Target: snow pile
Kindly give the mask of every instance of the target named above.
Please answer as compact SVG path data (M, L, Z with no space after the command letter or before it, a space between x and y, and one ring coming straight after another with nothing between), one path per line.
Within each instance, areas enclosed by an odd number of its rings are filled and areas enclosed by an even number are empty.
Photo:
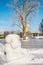
M4 46L1 42L0 44L0 65L4 65L3 64L5 61L4 49Z
M29 65L31 64L31 65L35 65L35 62L37 65L40 64L41 65L42 64L43 65L43 57L42 58L40 54L33 54L33 53L29 53L29 51L28 52L29 54L27 55L27 50L26 49L22 49L22 53L23 53L24 57L21 57L21 58L16 59L4 64L4 65L26 65L29 64ZM43 49L42 50L43 50ZM27 57L28 56L28 57Z

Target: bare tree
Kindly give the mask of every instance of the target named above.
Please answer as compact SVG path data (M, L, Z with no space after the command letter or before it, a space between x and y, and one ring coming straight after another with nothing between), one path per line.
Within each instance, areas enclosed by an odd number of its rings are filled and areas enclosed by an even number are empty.
M15 11L16 12L18 21L19 24L15 24L17 23L15 22L12 24L15 25L20 26L18 27L22 29L22 36L24 40L26 36L25 33L27 32L25 31L27 23L27 19L31 12L33 15L37 15L36 14L39 4L39 2L35 0L13 0L12 6L11 4L7 5L12 8L14 12ZM15 21L15 19L13 20ZM32 15L31 14L31 16L32 16Z

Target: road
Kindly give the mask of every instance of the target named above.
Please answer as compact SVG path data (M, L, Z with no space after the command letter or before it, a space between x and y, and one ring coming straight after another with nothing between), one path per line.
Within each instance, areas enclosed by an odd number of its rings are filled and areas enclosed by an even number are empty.
M21 41L21 46L24 48L43 48L43 39L30 39L26 41Z
M30 39L26 41L22 41L21 39L21 46L24 48L43 48L43 39ZM0 43L5 44L5 40L4 39L0 39Z

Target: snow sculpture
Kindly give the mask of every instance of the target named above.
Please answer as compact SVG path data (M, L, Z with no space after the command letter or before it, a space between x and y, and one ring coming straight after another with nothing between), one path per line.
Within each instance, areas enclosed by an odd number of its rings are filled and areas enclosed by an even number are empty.
M20 47L21 47L21 43L19 39L19 36L15 34L12 34L8 35L5 39L6 43L10 43L13 48L15 48L19 46Z
M21 43L19 39L19 36L15 34L12 34L8 35L5 39L6 43L5 46L6 58L7 61L12 61L19 58L22 58L21 49L20 51L21 45Z

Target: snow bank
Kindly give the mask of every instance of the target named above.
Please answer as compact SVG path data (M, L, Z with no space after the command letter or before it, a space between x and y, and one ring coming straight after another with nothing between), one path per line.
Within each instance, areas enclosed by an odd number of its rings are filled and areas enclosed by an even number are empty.
M21 64L22 65L33 64L37 63L35 64L41 64L39 65L43 64L43 53L39 54L41 53L34 53L36 52L32 53L30 52L40 50L40 49L29 49L27 52L27 49L23 49L22 47L21 52L23 55L23 56L18 58L18 59L11 60L10 62L4 64L7 65L20 65ZM42 51L43 51L43 49L41 49ZM38 51L38 52L39 52L40 51Z
M4 49L4 46L1 42L0 44L0 65L4 65L3 64L5 61Z

